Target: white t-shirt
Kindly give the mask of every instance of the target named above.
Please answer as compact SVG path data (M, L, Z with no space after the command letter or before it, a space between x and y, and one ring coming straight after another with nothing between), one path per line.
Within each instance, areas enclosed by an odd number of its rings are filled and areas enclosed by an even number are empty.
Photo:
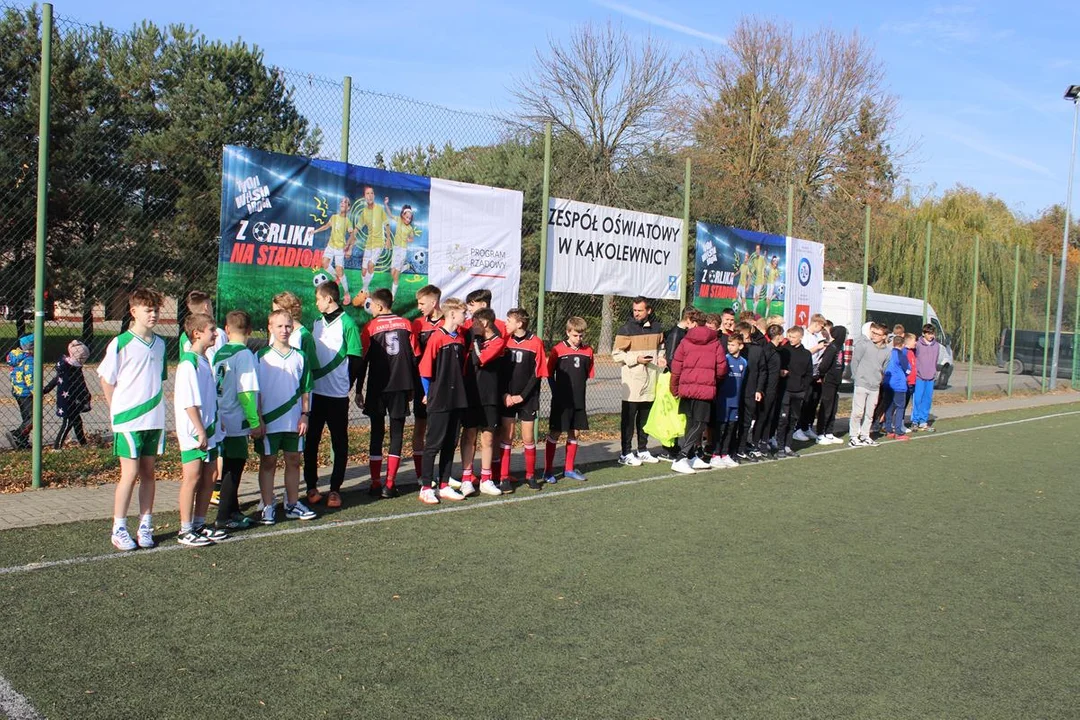
M249 435L250 428L239 398L240 393L260 393L260 385L257 374L255 356L244 344L229 342L215 353L213 363L213 371L217 386L218 410L222 430L227 437L241 437Z
M349 392L349 365L347 356L361 356L361 347L360 334L354 320L343 311L333 322L328 323L321 317L315 321L312 332L315 343L317 368L312 371L314 381L313 392L328 397L347 397Z
M214 357L217 351L227 343L227 337L224 329L219 328L216 337L214 345L205 351L205 356L210 363L214 363ZM190 352L191 344L186 332L182 332L180 338L181 356L185 353Z
M303 353L294 349L284 356L270 345L259 351L257 368L260 387L264 388L260 394L261 413L266 426L266 433L296 432L302 410L302 394L311 391L311 376Z
M802 342L803 347L812 353L812 364L814 377L817 377L817 373L820 362L823 355L824 349L814 351L814 348L824 340L824 333L811 333L807 331L804 334Z
M217 423L217 389L214 374L205 356L188 352L183 354L176 370L174 398L175 424L179 447L182 451L198 449L199 443L196 429L185 410L192 407L200 407L200 418L207 435L209 447L212 448L220 442L223 433Z
M114 386L110 410L112 417L112 429L114 433L165 429L165 412L163 387L167 374L165 359L165 342L158 335L153 335L149 343L128 330L110 341L97 371L102 381Z

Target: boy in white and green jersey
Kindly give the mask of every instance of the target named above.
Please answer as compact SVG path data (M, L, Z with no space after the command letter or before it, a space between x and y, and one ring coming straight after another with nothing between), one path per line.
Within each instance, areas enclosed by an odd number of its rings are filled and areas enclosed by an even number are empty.
M205 314L213 318L214 314L210 295L200 290L191 290L185 297L185 304L190 315L200 313ZM208 360L213 363L215 353L225 344L226 340L224 333L219 332L214 343L205 353ZM191 349L191 342L186 332L181 332L179 339L178 358Z
M187 316L184 327L191 340L191 351L183 354L177 366L174 393L175 424L182 464L182 480L179 495L179 505L181 526L178 542L188 546L203 546L228 538L223 530L206 527L206 516L210 501L218 453L218 446L224 434L218 421L217 402L217 386L213 371L204 353L214 342L218 333L211 316L199 313Z
M258 411L260 389L255 356L246 346L251 327L251 320L248 313L238 310L227 313L225 326L228 342L214 354L213 370L217 385L219 419L224 436L220 451L222 459L221 487L216 527L220 529L244 529L252 524L251 519L239 512L238 489L248 454L248 436L258 439L264 434Z
M292 321L292 330L288 338L288 345L303 352L307 361L309 372L314 370L316 356L314 339L311 333L302 323L302 308L300 298L293 293L288 291L283 291L273 296L271 312L282 310L288 311Z
M264 390L260 394L260 414L266 433L254 443L260 458L259 480L263 506L261 522L266 525L274 525L276 507L273 491L278 451L284 452L285 462L285 512L288 519L312 520L317 516L299 500L299 481L301 461L310 410L311 375L305 354L289 345L289 339L293 331L293 318L287 310L277 309L270 314L268 322L270 345L260 350L257 367L260 385Z
M98 370L103 392L111 417L115 453L119 458L121 474L114 496L113 526L111 541L116 548L124 551L154 547L152 514L155 486L155 457L163 452L165 430L164 383L167 376L165 342L153 332L164 297L155 290L140 287L130 295L129 304L132 321L128 330L110 341ZM126 520L136 479L139 479L139 524L136 542L127 531Z
M318 476L317 457L319 444L324 426L329 426L334 456L327 507L334 508L341 506L340 492L348 459L348 437L349 393L359 374L361 350L360 333L354 321L339 304L340 291L336 283L330 281L316 287L316 304L322 316L314 322L312 334L315 344L317 367L312 372L314 382L310 419L304 451L304 471L309 503L316 504L322 499L317 487Z

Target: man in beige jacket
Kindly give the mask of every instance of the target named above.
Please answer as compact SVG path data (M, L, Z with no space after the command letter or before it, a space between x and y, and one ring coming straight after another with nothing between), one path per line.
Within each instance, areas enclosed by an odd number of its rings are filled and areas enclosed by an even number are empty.
M623 325L615 336L611 359L621 365L622 402L621 409L621 436L622 446L619 464L632 466L660 461L647 450L647 436L643 429L655 398L655 387L660 372L667 364L662 352L663 330L654 316L650 300L639 296L632 300L632 318ZM632 443L635 432L637 436L637 452L632 451Z

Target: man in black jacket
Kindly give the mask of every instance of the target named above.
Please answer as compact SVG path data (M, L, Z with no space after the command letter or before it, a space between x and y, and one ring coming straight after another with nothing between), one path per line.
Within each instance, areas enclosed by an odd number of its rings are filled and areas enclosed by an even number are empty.
M756 449L755 459L762 459L769 450L768 444L776 429L776 408L778 395L781 391L780 383L782 366L782 358L777 347L784 338L783 328L779 325L772 325L767 328L766 342L763 346L764 385L761 389L762 398L757 407L757 414L753 430L752 442Z
M797 325L787 331L788 345L781 351L787 355L786 370L781 371L784 378L784 390L781 401L777 435L778 450L775 456L779 459L799 456L791 448L792 437L800 417L803 402L813 381L812 354L802 346L803 329Z
M743 355L747 361L744 377L742 405L740 414L739 449L735 458L740 462L757 462L761 453L755 453L751 441L751 429L752 423L757 414L759 402L763 400L767 377L767 369L765 360L764 337L760 343L753 341L753 327L747 322L740 322L734 326L734 332L742 336L744 343Z

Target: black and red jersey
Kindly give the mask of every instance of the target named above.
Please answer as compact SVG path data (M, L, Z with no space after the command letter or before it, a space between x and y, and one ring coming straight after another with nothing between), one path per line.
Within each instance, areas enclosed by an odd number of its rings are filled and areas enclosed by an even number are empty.
M362 385L366 373L368 394L375 392L409 391L414 389L414 376L416 368L416 345L411 321L392 314L375 316L365 325L360 337L362 351L359 380Z
M438 328L442 326L444 321L442 317L434 320L427 316L422 316L413 320L412 325L413 333L416 339L416 345L415 354L418 360L422 357L428 340L431 334Z
M548 376L544 346L542 341L534 333L526 331L522 336L511 335L506 341L503 362L502 391L506 394L517 395L526 398L539 391L540 379Z
M496 329L496 333L503 338L507 338L508 334L504 321L500 319L496 318L494 322ZM473 324L473 319L470 317L465 320L462 326L463 331L464 329L470 336Z
M478 337L472 338L468 348L468 365L466 375L466 383L469 405L502 405L502 397L500 391L500 378L502 359L506 341L498 335L494 335L490 338L485 339Z
M547 359L547 370L552 393L552 406L562 408L585 409L586 382L595 376L594 367L594 353L590 346L583 344L578 347L571 346L567 341L561 341L552 347Z
M430 335L419 365L420 377L429 379L429 387L427 393L427 412L446 412L451 410L462 409L468 406L464 377L467 352L461 331L452 334L440 326Z

